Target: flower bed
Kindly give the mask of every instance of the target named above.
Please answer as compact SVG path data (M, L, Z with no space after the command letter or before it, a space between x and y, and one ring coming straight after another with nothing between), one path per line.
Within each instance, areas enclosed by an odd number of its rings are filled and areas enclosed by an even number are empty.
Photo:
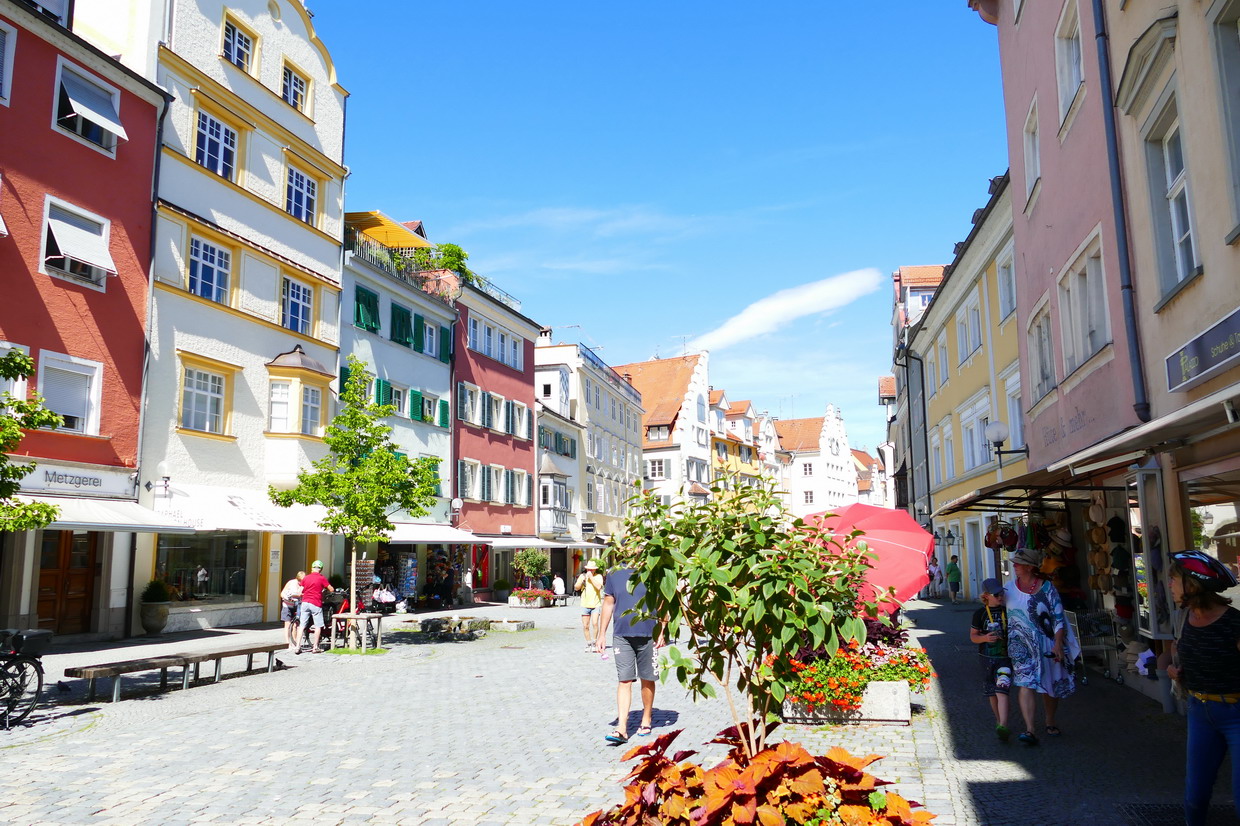
M529 588L527 589L516 589L511 592L509 599L509 604L514 606L532 608L548 607L554 598L553 592L547 589Z
M838 648L834 656L827 656L825 652L806 652L788 661L785 673L780 679L785 689L784 718L789 719L819 718L841 721L883 721L892 719L892 710L897 709L895 720L899 721L900 699L889 694L893 689L870 692L870 708L866 709L867 687L876 684L902 684L906 705L908 692L923 692L934 675L927 655L923 649L906 648L881 642L858 643L850 641Z

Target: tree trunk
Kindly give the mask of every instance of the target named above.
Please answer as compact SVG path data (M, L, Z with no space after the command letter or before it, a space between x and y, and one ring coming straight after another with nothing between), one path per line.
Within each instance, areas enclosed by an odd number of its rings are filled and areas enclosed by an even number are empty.
M353 537L346 537L346 545L349 551L350 557L350 611L353 613L358 613L357 604L356 576L356 546Z

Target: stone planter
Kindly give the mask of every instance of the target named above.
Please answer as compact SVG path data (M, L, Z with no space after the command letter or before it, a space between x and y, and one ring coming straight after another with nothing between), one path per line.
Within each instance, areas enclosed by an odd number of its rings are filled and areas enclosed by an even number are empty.
M509 605L514 607L529 608L542 608L546 607L550 604L548 600L540 597L533 600L521 600L517 597L511 595L508 600Z
M841 711L832 707L816 706L812 712L802 702L786 701L782 709L782 719L787 723L811 725L873 723L892 725L908 725L911 718L911 705L909 685L906 681L871 682L866 686L860 709Z
M500 620L495 620L490 623L489 631L516 632L522 631L531 630L535 627L534 621Z
M510 590L492 589L492 599L496 602L507 602L510 597Z
M140 605L140 621L146 634L152 636L160 634L166 626L168 622L170 602L148 603L143 601Z

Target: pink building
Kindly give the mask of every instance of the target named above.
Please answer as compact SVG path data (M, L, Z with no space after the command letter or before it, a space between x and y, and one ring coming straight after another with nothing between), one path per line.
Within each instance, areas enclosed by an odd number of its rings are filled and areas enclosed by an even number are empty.
M156 515L136 504L153 211L153 178L164 92L74 35L65 4L43 13L23 3L0 3L0 271L3 275L3 300L0 304L0 353L20 349L34 358L36 373L25 382L0 383L0 388L21 395L37 392L64 421L59 429L26 433L12 460L37 462L37 470L22 480L22 495L57 505L60 515L46 531L0 535L0 626L43 627L61 634L121 634L130 598L124 587L136 532L154 530Z
M1019 335L1022 392L1030 470L1039 469L1149 418L1131 311L1130 269L1126 245L1116 233L1124 212L1114 199L1110 166L1107 115L1111 108L1110 79L1101 79L1091 3L1086 0L969 0L984 20L997 26L1003 78L1013 197L1017 311L1015 325L1008 334Z

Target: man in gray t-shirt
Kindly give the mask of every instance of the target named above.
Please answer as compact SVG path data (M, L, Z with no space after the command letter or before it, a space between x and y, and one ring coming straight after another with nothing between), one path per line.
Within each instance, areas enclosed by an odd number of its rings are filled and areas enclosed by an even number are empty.
M618 745L628 741L627 727L633 683L640 678L643 709L640 725L635 733L639 736L649 736L651 732L653 704L655 692L654 649L664 645L662 631L654 641L656 622L652 619L640 619L636 618L638 602L645 596L645 585L637 582L630 593L629 583L633 571L629 568L618 568L609 573L606 579L599 631L596 641L596 649L600 654L605 650L607 629L614 619L612 643L619 682L617 689L617 727L604 739Z

